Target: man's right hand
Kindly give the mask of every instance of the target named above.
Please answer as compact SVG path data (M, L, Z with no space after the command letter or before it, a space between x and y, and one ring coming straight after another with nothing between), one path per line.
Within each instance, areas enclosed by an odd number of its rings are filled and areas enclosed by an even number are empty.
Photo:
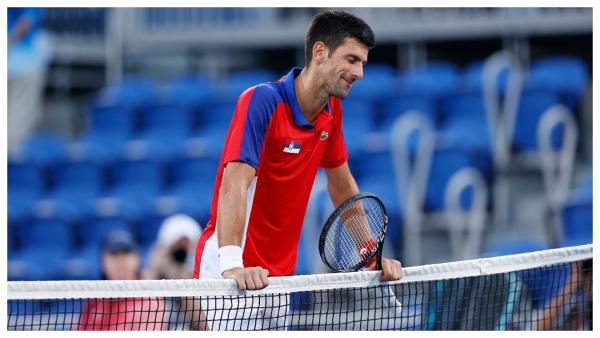
M268 279L269 271L261 267L252 267L244 268L236 267L223 272L222 276L227 279L234 279L237 283L238 287L243 290L257 290L265 288L268 284Z

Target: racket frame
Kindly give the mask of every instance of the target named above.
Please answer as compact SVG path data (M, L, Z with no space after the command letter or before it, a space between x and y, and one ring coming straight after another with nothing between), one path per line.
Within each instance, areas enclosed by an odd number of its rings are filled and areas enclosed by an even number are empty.
M387 212L383 203L376 195L368 192L362 192L350 197L334 210L325 223L320 235L319 244L319 252L323 262L333 271L338 272L352 272L357 271L363 267L377 254L377 269L381 270L381 263L383 244L388 223L388 219ZM383 215L383 226L379 236L376 240L376 246L368 256L367 256L356 265L346 270L342 270L332 267L326 258L324 249L327 240L327 236L334 223L335 219L352 204L359 200L368 198L372 199L380 205Z

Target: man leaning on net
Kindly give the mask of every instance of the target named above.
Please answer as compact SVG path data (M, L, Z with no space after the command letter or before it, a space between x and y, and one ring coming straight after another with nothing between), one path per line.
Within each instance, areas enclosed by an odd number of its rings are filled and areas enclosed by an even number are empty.
M335 207L360 191L347 165L348 156L342 132L342 113L341 100L347 97L354 82L363 78L363 65L367 63L368 51L374 44L374 35L370 27L361 19L351 14L338 11L331 11L315 15L308 29L305 41L305 67L292 69L278 81L265 83L247 89L239 97L225 141L214 187L210 218L197 244L194 278L233 278L241 290L257 290L268 286L268 276L289 276L294 272L301 229L311 190L318 168L325 168L330 196ZM383 258L381 279L385 281L401 279L400 261ZM212 320L220 315L208 312L209 326ZM229 310L237 304L220 304ZM226 329L238 328L238 324L219 328ZM253 322L249 328L264 328ZM213 321L212 329L219 329Z

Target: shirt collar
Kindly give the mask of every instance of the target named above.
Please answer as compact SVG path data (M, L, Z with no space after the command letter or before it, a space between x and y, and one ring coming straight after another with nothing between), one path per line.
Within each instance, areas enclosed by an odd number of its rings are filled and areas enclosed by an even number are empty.
M310 129L314 129L314 126L307 121L302 112L299 106L295 92L295 86L294 82L295 78L299 75L302 69L297 67L293 67L289 73L285 75L283 79L284 89L288 100L287 100L291 108L294 121L296 126ZM328 101L325 106L325 112L331 113Z

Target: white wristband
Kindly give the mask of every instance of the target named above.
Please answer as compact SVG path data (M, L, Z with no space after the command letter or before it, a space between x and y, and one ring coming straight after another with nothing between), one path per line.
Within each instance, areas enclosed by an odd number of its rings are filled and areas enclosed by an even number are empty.
M243 268L242 253L242 248L238 246L232 245L227 245L219 248L219 256L220 272L222 276L223 272L232 268L239 267Z

